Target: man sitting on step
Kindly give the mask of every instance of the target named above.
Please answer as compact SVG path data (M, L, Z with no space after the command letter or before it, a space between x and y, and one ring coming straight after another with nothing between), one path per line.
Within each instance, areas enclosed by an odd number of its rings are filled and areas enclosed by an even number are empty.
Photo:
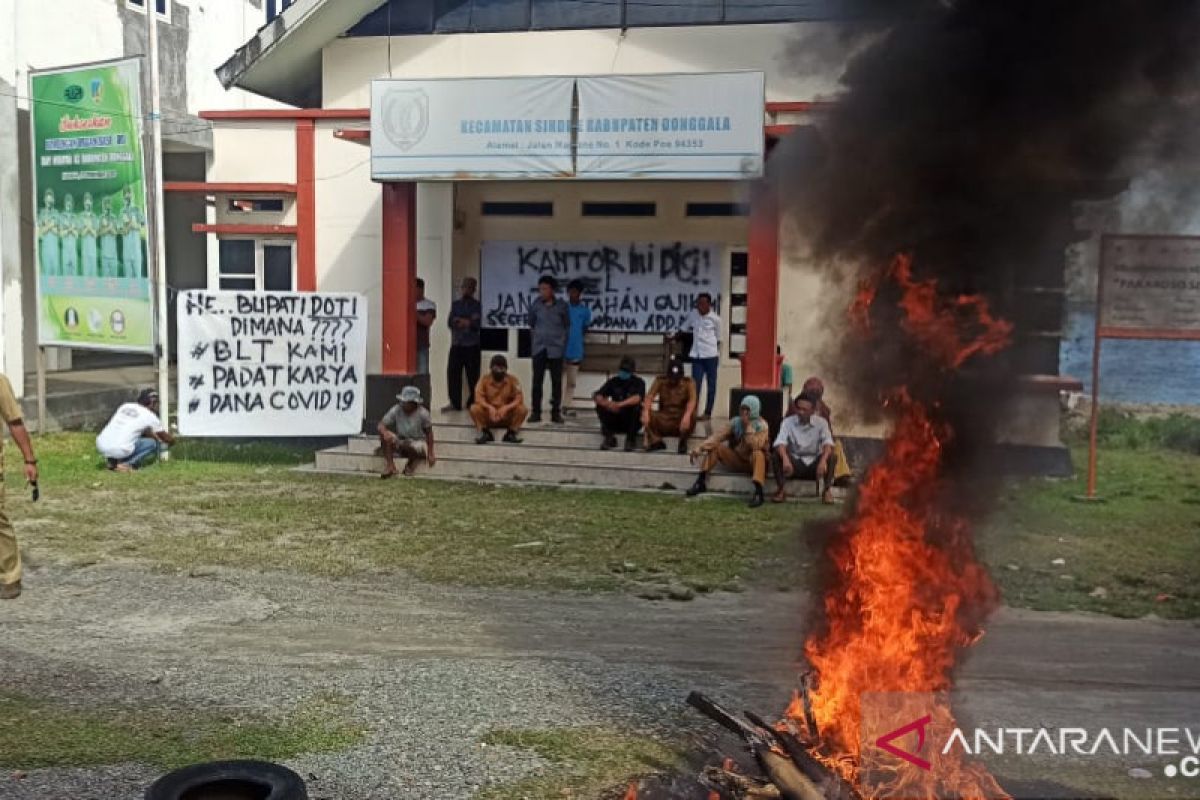
M394 458L397 453L408 459L402 473L406 476L411 476L420 460L425 459L431 468L436 464L432 419L429 413L422 405L422 397L419 388L407 385L397 396L398 404L392 406L380 422L377 429L381 439L383 454L387 466L381 477L385 479L398 474Z
M831 488L835 473L837 457L834 451L834 442L829 423L817 413L818 399L805 392L797 396L793 405L794 413L783 420L771 454L777 489L771 500L777 503L786 501L785 485L789 478L813 480L822 485L821 498L826 505L833 503Z
M706 492L708 475L719 462L732 471L752 474L754 494L748 505L753 508L761 506L764 502L763 485L765 480L767 453L771 441L768 423L761 418L761 402L755 395L746 395L742 399L738 415L691 452L692 461L702 458L700 473L694 485L685 492L690 497Z
M646 432L646 451L665 450L664 436L679 436L678 449L679 454L687 453L688 440L694 428L697 397L695 382L690 377L684 377L683 363L672 358L666 375L656 377L644 401L641 420ZM658 411L653 408L656 397L658 401Z
M602 430L603 439L601 449L608 450L616 447L616 434L624 434L626 452L634 450L638 433L641 427L641 406L645 391L645 382L635 374L636 365L633 358L626 356L620 361L617 375L609 379L593 396Z
M522 390L518 379L507 372L508 365L505 356L499 354L492 356L489 373L479 380L474 390L474 404L470 405L469 412L478 432L476 444L484 444L494 441L493 428L502 428L506 430L502 441L509 443L521 443L518 433L527 416Z

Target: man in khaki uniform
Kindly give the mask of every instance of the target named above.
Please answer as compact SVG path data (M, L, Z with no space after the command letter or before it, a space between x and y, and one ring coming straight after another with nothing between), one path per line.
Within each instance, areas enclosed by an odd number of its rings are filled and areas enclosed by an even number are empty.
M666 446L663 441L664 436L679 436L678 453L688 453L688 440L694 428L697 397L695 382L690 378L684 377L682 364L672 359L666 375L656 377L644 401L643 414L643 423L646 433L646 451L664 450ZM657 397L659 409L655 410L653 406Z
M507 373L507 360L502 354L496 354L491 359L489 373L480 378L474 389L474 402L468 409L478 433L475 443L484 444L494 441L493 428L502 428L506 430L502 441L509 443L520 443L519 431L528 413L523 401L523 393L518 379Z
M13 599L20 595L22 571L19 548L6 510L4 490L4 441L0 436L0 600ZM10 383L6 376L0 373L0 416L6 424L25 461L24 473L28 482L35 482L38 477L37 463L30 438L22 419L22 411L16 400Z

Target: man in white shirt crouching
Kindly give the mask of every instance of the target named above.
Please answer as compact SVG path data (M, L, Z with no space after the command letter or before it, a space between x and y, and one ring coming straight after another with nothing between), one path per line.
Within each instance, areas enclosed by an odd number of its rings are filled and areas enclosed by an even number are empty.
M786 501L785 483L790 478L814 480L820 482L822 503L833 504L831 488L835 472L836 460L833 437L828 422L822 417L815 414L815 400L803 392L794 401L795 414L784 418L774 444L771 455L773 470L776 479L777 491L771 500L777 503Z
M159 394L151 389L145 389L140 392L136 403L122 404L98 436L96 442L97 449L107 461L108 469L121 472L131 472L146 464L151 458L158 455L161 443L169 445L175 443L175 437L168 432L159 417Z

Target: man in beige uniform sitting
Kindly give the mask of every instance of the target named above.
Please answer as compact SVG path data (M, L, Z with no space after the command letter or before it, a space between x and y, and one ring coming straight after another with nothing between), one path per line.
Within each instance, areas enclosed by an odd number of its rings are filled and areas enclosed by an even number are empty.
M0 436L0 600L16 599L21 593L22 568L18 544L6 510L4 490L4 441ZM0 373L0 415L25 459L24 472L27 482L36 483L38 476L37 462L29 435L23 423L23 415L7 377Z

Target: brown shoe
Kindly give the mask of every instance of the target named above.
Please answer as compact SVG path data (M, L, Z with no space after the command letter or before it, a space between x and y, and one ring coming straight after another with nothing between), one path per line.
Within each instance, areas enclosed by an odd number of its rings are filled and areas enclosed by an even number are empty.
M22 586L20 581L12 583L0 585L0 600L9 600L18 598L22 591Z
M771 500L774 503L781 503L786 502L787 498L785 491L781 489L776 492L772 495Z

